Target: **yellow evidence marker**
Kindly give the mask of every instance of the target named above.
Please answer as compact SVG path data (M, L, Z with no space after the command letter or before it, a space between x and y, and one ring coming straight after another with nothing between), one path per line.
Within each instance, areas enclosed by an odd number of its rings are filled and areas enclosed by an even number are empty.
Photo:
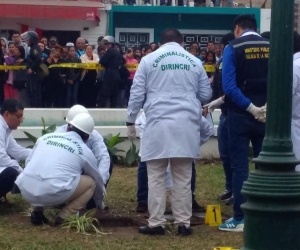
M209 225L210 226L220 226L222 223L221 210L220 205L208 205L206 209L205 224Z

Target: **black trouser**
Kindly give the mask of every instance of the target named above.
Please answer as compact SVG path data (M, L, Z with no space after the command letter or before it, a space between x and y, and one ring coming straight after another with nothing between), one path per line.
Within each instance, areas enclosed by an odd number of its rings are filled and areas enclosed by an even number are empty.
M116 80L107 82L107 81L103 80L105 81L102 83L99 95L98 103L98 107L101 108L105 108L106 106L107 101L110 100L110 107L113 108L117 108L118 106L118 102L119 86L121 82L120 80Z
M4 80L1 79L2 76L3 78L3 76L0 71L0 105L2 105L4 98Z
M96 82L97 72L94 70L91 70L87 71L82 81L80 82L78 96L78 100L79 104L80 104L87 108L94 108L96 107L97 93L97 80Z
M41 80L37 73L31 73L33 74L29 74L27 78L26 88L29 95L30 105L32 107L42 107L42 91Z
M88 203L86 205L86 209L88 209L88 210L96 208L96 205L94 200L93 197L88 201ZM113 168L113 164L111 161L110 165L110 169L109 170L110 176L105 185L105 187L106 189L111 176Z
M0 197L2 197L6 195L7 193L11 191L14 185L14 183L19 173L18 172L16 169L9 167L5 168L0 174Z

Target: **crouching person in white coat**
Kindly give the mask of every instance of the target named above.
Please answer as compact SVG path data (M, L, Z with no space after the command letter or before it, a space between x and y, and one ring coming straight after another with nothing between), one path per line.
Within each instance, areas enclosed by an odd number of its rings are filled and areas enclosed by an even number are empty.
M202 112L201 102L205 103L210 100L212 92L207 76L201 62L197 58L185 51L182 46L183 38L179 31L175 29L166 29L162 34L160 43L162 47L142 59L134 78L130 93L130 98L127 113L128 138L136 137L135 121L144 101L144 111L147 118L141 146L142 152L142 161L146 161L147 165L149 193L148 202L148 208L150 215L147 226L139 228L139 233L151 235L163 235L165 231L164 227L166 221L164 215L166 203L165 180L166 171L169 161L170 164L173 182L173 186L171 195L172 211L175 218L175 223L178 227L178 234L183 236L191 234L190 221L192 214L192 202L191 185L192 163L195 158L200 158L200 131Z
M109 154L103 138L98 131L94 129L88 139L86 143L87 147L92 151L94 155L97 160L98 169L102 177L105 187L106 188L110 178L112 172L113 164L111 163ZM75 116L81 113L89 114L89 112L84 106L80 105L73 105L68 112L66 119L67 124L60 127L55 131L56 133L60 132L66 132L70 125L70 121L72 121ZM96 207L94 200L95 199L91 199L87 204L86 209L92 209Z
M18 160L26 160L32 149L27 149L18 145L16 141L12 138L12 130L16 130L19 125L23 122L23 112L24 108L22 104L17 100L13 99L7 99L1 104L0 127L0 198L6 198L6 194L12 190L15 181L17 177L24 169L19 165Z
M26 166L23 172L17 179L15 183L19 188L24 199L30 203L33 207L33 211L31 214L31 220L32 224L38 225L49 222L43 213L43 207L50 206L54 206L62 204L66 204L61 210L53 225L59 225L69 216L75 214L81 209L85 207L87 202L93 197L98 208L102 208L103 197L105 192L102 178L97 167L97 161L91 150L85 144L94 128L94 122L92 117L88 114L78 114L70 123L69 132L61 133L53 133L45 135L38 139L33 150L26 161ZM84 171L84 175L80 174Z

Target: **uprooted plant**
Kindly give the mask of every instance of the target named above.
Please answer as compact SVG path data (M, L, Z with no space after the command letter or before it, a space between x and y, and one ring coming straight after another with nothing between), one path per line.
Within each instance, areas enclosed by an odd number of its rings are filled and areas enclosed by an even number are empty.
M91 235L90 233L94 232L94 233L103 235L107 235L111 233L104 233L99 230L95 225L95 224L99 226L99 221L95 218L93 216L97 210L93 209L85 213L84 215L80 216L74 215L70 216L65 220L61 226L69 230L72 229L77 229L77 233L81 233L87 235Z

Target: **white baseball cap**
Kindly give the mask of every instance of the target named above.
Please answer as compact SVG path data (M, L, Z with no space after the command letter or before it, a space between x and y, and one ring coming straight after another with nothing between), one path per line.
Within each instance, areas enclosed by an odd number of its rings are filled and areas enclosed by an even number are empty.
M69 42L65 45L68 47L74 46L74 43L70 42Z

